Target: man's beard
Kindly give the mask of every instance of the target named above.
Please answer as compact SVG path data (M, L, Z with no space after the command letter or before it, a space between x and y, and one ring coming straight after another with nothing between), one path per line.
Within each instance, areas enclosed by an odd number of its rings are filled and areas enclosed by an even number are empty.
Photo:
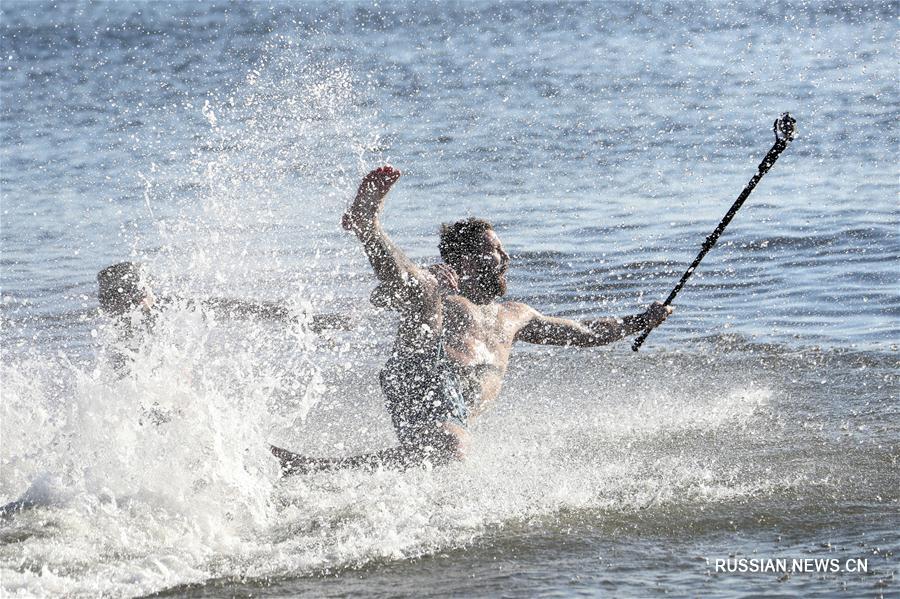
M505 295L507 291L507 282L505 276L506 272L499 272L493 269L486 272L482 272L478 278L478 287L485 295L492 298L497 297L501 297Z

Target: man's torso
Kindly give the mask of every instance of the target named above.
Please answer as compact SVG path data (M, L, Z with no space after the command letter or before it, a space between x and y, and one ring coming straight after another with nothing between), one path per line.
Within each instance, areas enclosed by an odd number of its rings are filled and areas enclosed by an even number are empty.
M528 319L523 305L515 302L476 304L457 294L443 299L443 329L442 340L446 358L459 374L464 384L470 391L466 397L473 405L469 406L476 415L499 395L515 336Z

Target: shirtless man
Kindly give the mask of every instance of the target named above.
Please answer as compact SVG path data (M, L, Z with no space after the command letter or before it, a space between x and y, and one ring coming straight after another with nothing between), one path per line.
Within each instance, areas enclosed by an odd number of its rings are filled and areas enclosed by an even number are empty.
M498 301L507 291L506 275L510 259L489 221L473 218L442 226L439 249L442 259L453 271L430 271L413 263L386 235L378 218L387 193L400 177L399 171L387 165L370 172L362 181L354 201L342 219L343 226L358 237L380 282L376 295L378 301L402 313L392 353L379 379L399 442L399 447L347 458L309 458L273 446L272 451L280 460L286 474L354 467L375 468L382 466L405 467L426 462L440 464L464 457L469 438L467 427L470 414L498 397L514 341L540 344L585 347L605 345L664 322L673 309L656 302L639 315L578 321L544 315L524 303Z

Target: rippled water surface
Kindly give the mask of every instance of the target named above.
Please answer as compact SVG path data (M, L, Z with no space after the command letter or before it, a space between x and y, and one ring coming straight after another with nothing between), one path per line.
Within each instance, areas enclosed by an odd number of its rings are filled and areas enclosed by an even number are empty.
M872 596L896 594L900 437L897 370L900 323L897 2L647 3L39 3L8 0L0 5L0 189L2 384L0 501L26 507L0 519L0 578L4 594L30 596L178 596L513 595ZM771 121L784 110L797 117L799 136L767 174L675 302L676 312L635 355L625 343L591 350L518 348L498 404L472 424L475 443L468 462L434 470L316 475L281 481L267 441L317 455L347 455L395 443L376 383L394 321L367 304L374 279L360 249L337 222L365 171L387 161L404 171L383 216L387 231L418 261L434 262L439 223L475 214L492 220L511 255L510 296L548 313L580 318L634 313L669 291L772 146ZM145 262L160 295L278 301L296 311L348 313L353 329L315 336L299 324L232 320L179 301L162 314L123 378L108 367L116 333L97 311L96 272L123 259ZM868 573L716 573L714 560L731 557L868 559Z

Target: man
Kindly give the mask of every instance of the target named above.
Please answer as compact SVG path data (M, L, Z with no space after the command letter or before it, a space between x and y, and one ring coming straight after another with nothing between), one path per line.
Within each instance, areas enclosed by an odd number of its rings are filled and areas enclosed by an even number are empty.
M142 345L153 331L157 317L169 304L180 299L174 296L158 297L154 294L151 281L141 263L123 262L105 268L98 273L98 300L102 312L113 320L112 337L106 351L108 359L117 377L125 377L131 373L134 357L141 351ZM296 319L297 315L286 307L268 302L258 303L226 298L203 298L187 300L193 304L197 304L219 316L234 318L251 318L287 321ZM352 322L349 316L337 314L316 314L307 319L308 330L319 332L329 328L347 329ZM172 420L172 413L154 404L144 408L141 423L146 419L156 426Z
M363 180L355 197L341 224L358 237L381 284L372 298L402 313L391 356L381 373L381 385L400 446L371 454L335 459L305 457L273 446L272 451L281 461L285 474L356 467L373 468L380 466L405 467L426 462L440 464L464 457L469 438L467 427L471 411L479 411L498 396L513 344L518 341L540 344L585 347L607 344L661 323L673 310L655 302L644 313L619 319L605 318L581 322L544 315L524 303L496 301L506 293L506 276L510 259L489 221L473 218L442 226L439 248L442 259L456 277L442 271L443 285L433 273L414 264L386 235L378 218L387 193L400 177L400 171L386 165L369 173ZM445 291L454 285L458 286L451 293Z
M141 263L123 262L105 268L98 273L98 300L102 312L115 322L114 332L117 337L108 352L111 365L121 377L130 371L131 357L138 351L147 334L152 332L157 316L168 305L180 299L174 296L157 297L153 290L151 281ZM222 317L266 319L281 321L295 320L298 316L285 306L266 302L261 303L225 298L203 298L189 300ZM350 316L338 314L315 314L308 318L307 325L312 332L321 332L326 329L347 329L352 324Z
M123 262L105 268L98 273L98 298L101 309L106 315L113 317L128 317L137 309L146 314L163 307L178 298L172 297L158 298L153 291L151 281L140 263ZM224 298L205 298L198 300L192 300L220 315L242 318L257 318L288 321L297 318L295 314L284 306L266 302L260 303ZM308 325L313 332L319 332L331 328L347 329L350 324L350 317L338 314L317 314L310 317Z

